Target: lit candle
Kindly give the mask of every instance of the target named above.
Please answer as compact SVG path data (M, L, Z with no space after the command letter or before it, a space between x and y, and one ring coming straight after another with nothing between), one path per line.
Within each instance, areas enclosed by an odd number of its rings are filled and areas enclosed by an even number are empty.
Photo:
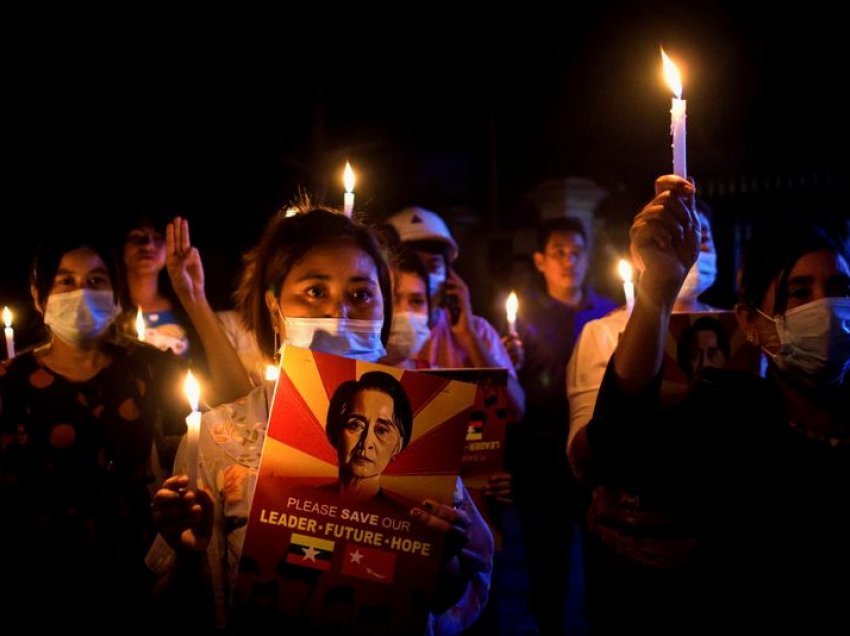
M353 212L354 202L354 198L355 174L349 162L347 160L343 175L343 181L345 189L344 200L344 206L343 211L346 216L351 217Z
M276 381L279 376L279 367L273 364L267 364L265 367L265 381Z
M618 264L618 272L623 281L623 285L626 302L627 311L631 312L634 306L635 300L635 292L633 280L633 273L631 264L626 259L621 259Z
M145 342L146 326L141 308L142 307L138 307L137 311L137 315L135 321L135 328L137 333L138 341Z
M512 290L507 299L505 305L508 328L509 335L516 335L516 320L519 303L516 293Z
M200 388L190 369L184 383L184 391L190 404L192 411L186 418L187 430L187 471L190 488L197 488L199 456L198 450L201 419L201 414L198 410L200 398Z
M2 315L5 326L4 333L5 331L5 337L7 354L7 358L11 359L15 357L14 332L12 326L12 314L8 307L4 306Z
M677 67L662 49L661 51L663 63L665 79L673 94L671 113L671 134L673 138L672 146L673 150L673 173L683 178L687 178L686 155L686 100L681 99L682 93L682 82L680 73Z

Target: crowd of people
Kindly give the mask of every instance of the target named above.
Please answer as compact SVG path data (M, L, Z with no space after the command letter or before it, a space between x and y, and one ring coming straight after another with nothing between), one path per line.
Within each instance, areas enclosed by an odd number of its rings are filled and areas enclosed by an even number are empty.
M850 262L847 239L809 222L754 236L745 253L735 310L740 338L734 341L700 297L716 280L716 255L710 219L690 182L666 175L631 227L631 257L639 274L633 308L598 294L589 283L591 245L586 227L569 217L540 222L533 259L540 288L526 290L515 331L502 334L473 310L469 287L453 266L461 249L443 219L422 207L405 208L375 228L310 203L273 217L253 250L246 254L233 311L214 312L206 298L203 262L184 219L133 218L111 250L81 233L46 239L34 258L29 285L44 331L41 344L0 365L0 503L11 522L2 524L2 602L35 625L100 629L120 625L199 630L232 628L230 610L275 386L262 372L289 345L412 371L439 368L507 368L507 401L513 424L504 470L493 472L483 489L489 513L517 505L535 634L564 634L571 580L587 588L583 611L591 633L697 633L727 629L775 629L797 623L811 633L844 624L850 549L846 504L850 499ZM520 626L499 624L491 612L500 576L493 533L460 478L452 502L422 501L408 511L414 522L446 535L436 592L429 601L428 633L520 633ZM325 433L338 458L339 478L326 487L347 501L383 501L382 472L410 444L413 410L396 377L373 370L339 386L329 401ZM201 424L198 483L190 482L185 434L188 405L178 390L188 365L208 380ZM728 369L738 345L761 353L760 369ZM668 331L679 314L693 316L670 355ZM686 381L674 392L664 378L671 362Z

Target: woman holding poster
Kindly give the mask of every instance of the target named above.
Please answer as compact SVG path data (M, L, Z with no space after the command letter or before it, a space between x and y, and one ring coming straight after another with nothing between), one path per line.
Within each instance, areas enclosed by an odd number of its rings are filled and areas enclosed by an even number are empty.
M272 220L258 246L248 256L237 298L242 319L266 348L273 341L364 361L376 361L382 357L392 318L389 269L369 230L342 215L323 209L310 209L290 217L279 215ZM199 490L186 491L185 448L178 454L174 475L154 497L154 516L161 534L148 556L148 565L160 576L159 587L167 606L180 608L170 618L181 621L194 614L188 604L216 604L215 625L224 626L228 619L225 603L235 586L268 418L273 386L258 387L243 399L205 414L200 439ZM429 500L408 512L414 521L447 534L447 551L441 564L439 590L431 602L427 630L432 633L456 633L473 623L488 598L493 547L491 534L469 498L464 496L456 507ZM331 541L319 540L309 524L299 536L308 543L303 554L314 560ZM350 592L335 589L325 600L346 600Z

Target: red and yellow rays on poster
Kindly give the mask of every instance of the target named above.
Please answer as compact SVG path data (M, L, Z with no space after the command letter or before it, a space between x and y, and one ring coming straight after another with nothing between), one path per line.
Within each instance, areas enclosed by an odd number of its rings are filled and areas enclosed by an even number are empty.
M422 632L441 559L443 535L416 521L410 511L428 498L450 504L456 487L468 424L477 389L473 384L287 347L284 352L243 548L235 610L245 615L275 615L274 624L306 629L356 630L362 616L380 617L381 624L369 628L390 633ZM394 427L394 447L381 458L372 454L379 435ZM384 393L380 408L370 415L361 394L370 391ZM335 409L336 435L326 434L330 404L345 405L343 418ZM352 475L371 486L364 490L352 486Z

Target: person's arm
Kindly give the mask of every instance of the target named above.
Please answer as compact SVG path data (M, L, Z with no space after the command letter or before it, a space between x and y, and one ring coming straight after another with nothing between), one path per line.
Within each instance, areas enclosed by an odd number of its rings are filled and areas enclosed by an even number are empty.
M700 222L693 207L694 187L683 179L671 175L659 178L656 182L656 196L635 218L630 233L632 247L643 263L644 269L638 282L635 306L613 357L616 376L624 393L637 394L647 387L661 369L670 316L675 299L687 273L696 260L700 245Z
M198 248L191 247L188 222L176 216L172 223L168 224L166 234L167 269L175 291L200 338L210 370L213 393L207 401L212 405L233 401L247 394L252 387L249 377L242 364L238 354L227 337L208 302L205 292L204 270Z

